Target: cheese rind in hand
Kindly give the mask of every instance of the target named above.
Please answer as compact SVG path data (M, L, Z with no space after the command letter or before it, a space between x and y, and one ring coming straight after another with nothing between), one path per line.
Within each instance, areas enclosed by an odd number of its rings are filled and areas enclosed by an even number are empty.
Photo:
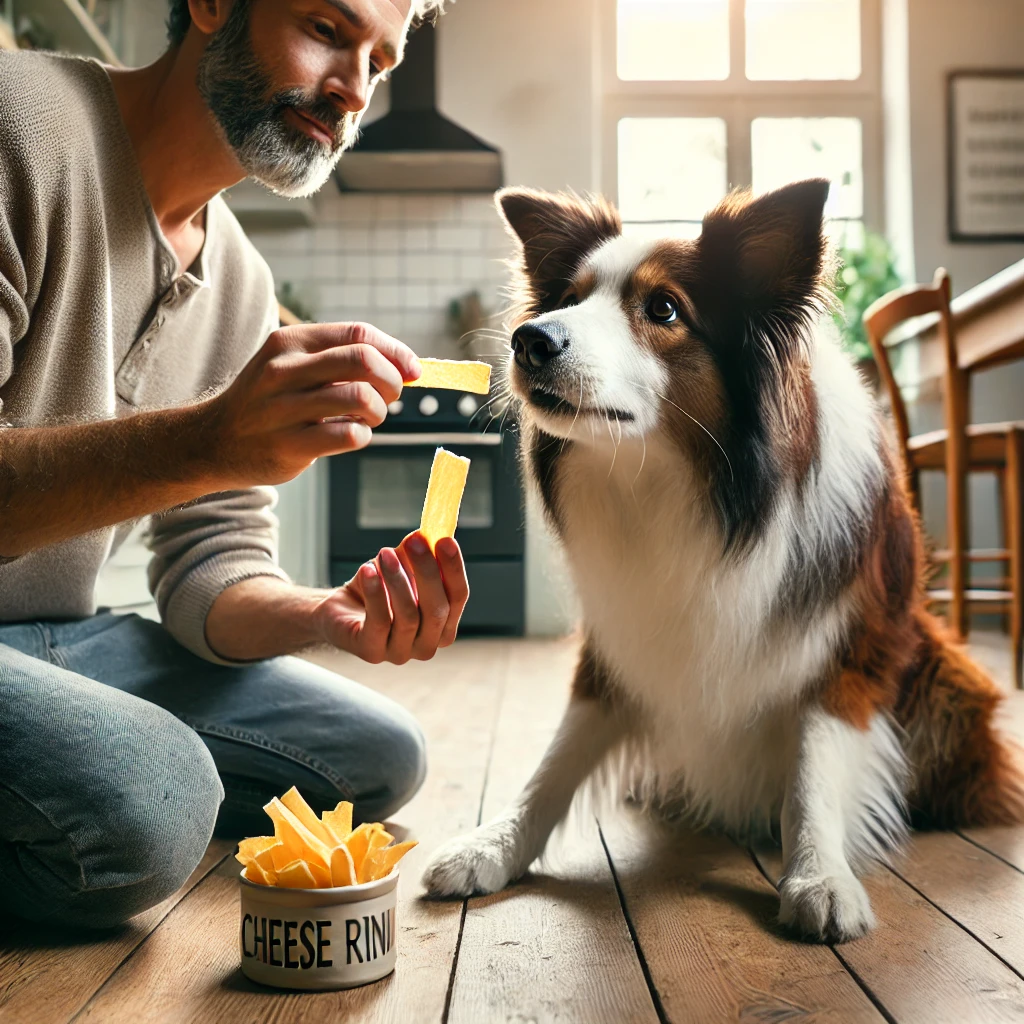
M457 526L460 507L468 476L470 464L469 459L438 448L435 453L421 519L420 531L427 540L432 552L438 540L444 537L453 537Z
M404 383L406 387L437 388L487 394L490 389L491 365L485 362L421 358L422 377L414 381Z

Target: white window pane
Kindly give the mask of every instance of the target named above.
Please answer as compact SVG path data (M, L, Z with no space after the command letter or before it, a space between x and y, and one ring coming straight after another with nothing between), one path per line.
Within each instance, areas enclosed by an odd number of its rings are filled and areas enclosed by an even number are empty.
M617 36L618 74L622 80L723 80L729 77L729 25L728 0L618 0Z
M838 249L863 250L865 243L865 232L863 220L831 220L826 222L824 231L826 235Z
M746 77L752 80L852 80L861 76L860 0L746 0Z
M827 117L823 118L757 118L752 123L752 186L756 195L795 181L815 177L828 178L832 183L825 209L826 218L861 218L863 213L862 128L858 118Z
M701 234L702 226L701 221L668 221L634 222L623 220L623 234L627 237L633 237L651 241L670 238L691 240L697 238Z
M618 183L619 207L624 220L635 222L700 221L705 212L723 198L727 188L726 149L726 124L720 118L623 118L618 125Z

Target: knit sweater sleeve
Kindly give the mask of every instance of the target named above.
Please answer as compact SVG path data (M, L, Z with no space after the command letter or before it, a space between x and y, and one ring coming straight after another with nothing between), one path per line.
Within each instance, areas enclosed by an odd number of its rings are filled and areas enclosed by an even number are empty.
M28 322L28 310L25 300L25 273L20 254L15 244L5 210L0 206L0 390L11 377L13 372L13 347L26 333ZM2 390L0 391L0 424L3 420Z
M262 486L212 494L196 501L152 517L148 543L153 555L148 568L149 588L156 601L163 625L180 643L204 659L217 664L234 664L216 654L206 640L205 621L217 597L230 586L249 578L268 576L288 581L289 577L278 565L278 520L273 512L278 494L274 488ZM279 326L278 309L269 268L260 260L255 261L266 279L267 311L260 342Z
M153 555L148 568L149 585L165 627L182 645L207 660L219 664L231 664L213 651L206 639L206 619L217 597L227 588L250 577L269 576L288 581L288 575L277 565L278 521L273 511L278 496L272 487L255 488L218 493L151 518L149 545Z
M26 260L22 253L26 240L26 226L17 220L19 207L38 205L29 202L30 197L25 194L25 185L13 164L13 159L0 160L0 218L0 425L4 423L3 388L13 375L14 347L25 335L28 330L30 312L28 302L30 290ZM5 122L0 109L0 127Z

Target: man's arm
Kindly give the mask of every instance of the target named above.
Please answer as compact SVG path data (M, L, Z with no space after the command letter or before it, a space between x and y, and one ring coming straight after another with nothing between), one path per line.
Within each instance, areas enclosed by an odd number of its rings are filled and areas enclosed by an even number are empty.
M216 488L217 471L211 446L203 442L208 433L208 407L141 413L130 418L75 426L0 429L0 560L10 560L32 550L192 500Z
M403 380L418 377L418 364L412 352L366 324L288 327L273 333L229 388L220 395L190 408L141 413L126 419L73 426L0 429L0 556L9 559L48 544L191 501L207 493L282 482L295 476L319 456L362 448L386 414L386 405L400 394Z
M224 590L216 599L205 621L205 639L211 650L222 660L251 661L326 645L344 649L372 663L430 659L438 648L452 644L469 594L461 552L455 540L446 537L437 543L435 559L421 534L414 533L405 538L397 550L385 549L344 586L330 591L299 587L268 575L244 580Z

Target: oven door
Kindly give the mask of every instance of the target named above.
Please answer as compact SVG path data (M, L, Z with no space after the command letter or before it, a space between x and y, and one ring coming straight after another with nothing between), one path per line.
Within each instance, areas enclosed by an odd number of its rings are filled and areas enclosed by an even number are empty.
M471 460L456 536L466 559L521 558L524 550L522 494L514 433L375 433L368 448L330 458L330 542L332 559L358 563L374 557L382 547L393 546L418 527L435 450L440 446Z

